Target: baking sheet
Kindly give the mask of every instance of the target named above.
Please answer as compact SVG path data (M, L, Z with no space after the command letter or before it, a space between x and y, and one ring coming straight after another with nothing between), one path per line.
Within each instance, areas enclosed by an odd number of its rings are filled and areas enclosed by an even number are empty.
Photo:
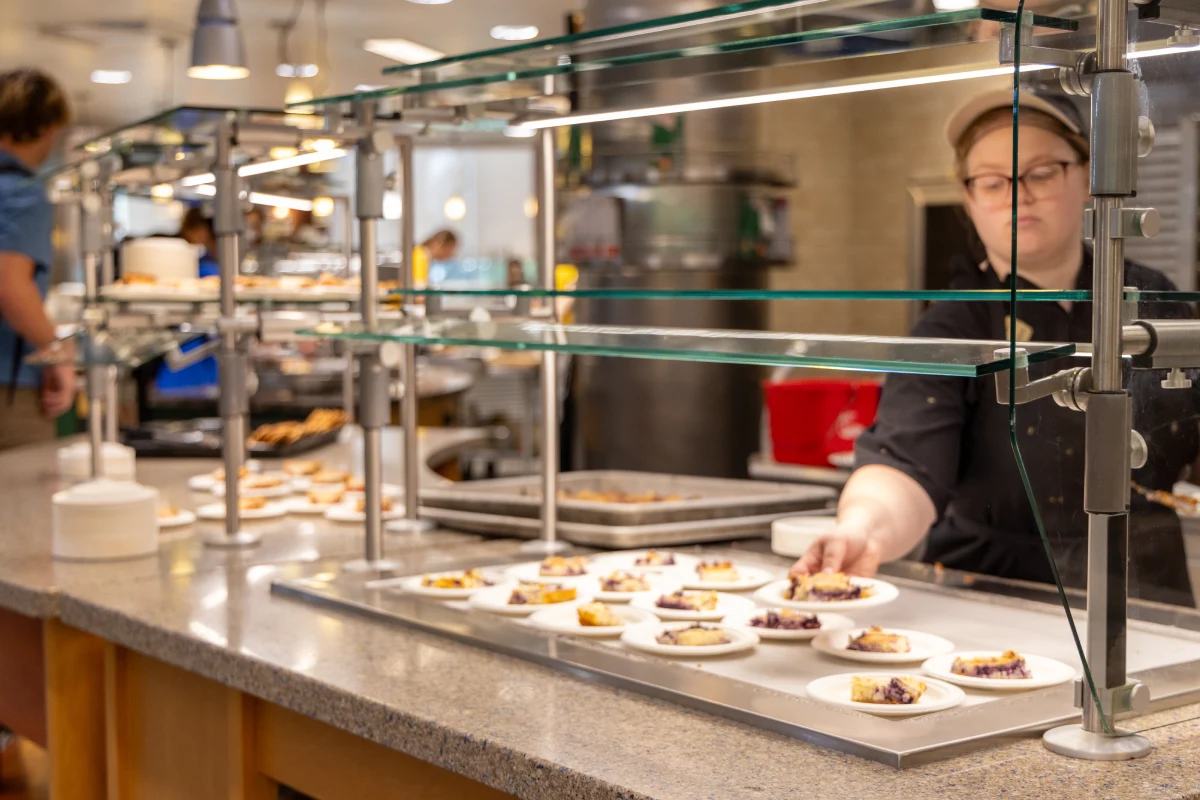
M828 487L614 470L561 472L558 481L560 491L591 490L605 492L648 493L683 496L685 500L634 504L597 502L562 498L557 503L559 519L564 522L619 526L627 526L756 516L773 513L794 512L823 508L835 501L836 493ZM422 493L423 505L480 513L514 517L538 518L541 511L541 476L533 476L464 482Z
M642 525L605 525L559 521L557 531L560 538L577 544L612 549L674 546L759 537L769 535L771 523L794 512L763 515ZM532 539L541 536L541 520L534 518L504 516L422 506L421 516L452 529L485 535ZM424 503L427 491L422 488L421 496Z

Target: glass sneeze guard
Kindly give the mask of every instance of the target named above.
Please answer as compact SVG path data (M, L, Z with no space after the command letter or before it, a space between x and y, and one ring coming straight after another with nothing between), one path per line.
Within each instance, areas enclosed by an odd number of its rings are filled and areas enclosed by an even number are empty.
M100 366L118 366L132 369L142 365L203 334L196 331L185 332L170 330L127 330L101 331L93 335L85 330L80 330L26 356L26 362L33 365L43 365L68 363L68 354L73 355L72 363L81 368ZM62 345L73 345L73 349Z
M589 355L777 366L832 368L865 371L972 377L982 376L1008 369L1009 359L995 355L1004 342L916 338L820 335L755 331L682 329L560 324L532 320L483 322L423 319L374 333L358 325L326 325L298 333L336 339L561 352ZM1077 349L1073 343L1022 343L1031 364L1073 355Z
M513 287L509 288L455 288L393 289L383 294L393 297L461 297L619 299L644 300L667 299L735 300L849 300L957 302L1010 302L1010 290L848 290L718 289L712 290L666 289L577 289L555 290ZM1052 290L1031 289L1016 291L1018 302L1092 302L1091 290ZM1149 303L1200 303L1200 291L1164 291L1130 290L1125 293L1125 300Z
M471 90L460 98L479 102L545 94L543 82L545 78L606 71L606 86L617 85L625 81L639 83L645 80L644 68L648 65L698 60L754 51L772 51L793 58L820 58L822 53L803 51L804 45L862 36L875 36L928 28L946 28L972 22L1016 23L1016 13L987 9L972 9L866 22L771 35L732 39L722 42L706 42L648 52L618 53L576 60L565 54L549 57L546 63L497 65L494 50L415 65L398 73L411 82L403 85L363 92L334 95L298 104L308 106L387 98L399 95ZM1071 20L1028 14L1035 27L1071 31L1077 26ZM531 42L525 50L500 48L511 56L514 52L555 53L553 40ZM704 72L725 71L719 67L701 67ZM622 68L630 69L628 75L620 74Z

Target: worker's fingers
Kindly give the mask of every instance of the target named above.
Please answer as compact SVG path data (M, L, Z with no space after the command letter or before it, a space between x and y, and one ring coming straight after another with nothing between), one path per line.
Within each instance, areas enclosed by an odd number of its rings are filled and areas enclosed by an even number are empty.
M838 572L842 570L846 560L847 550L847 540L842 537L830 537L825 539L821 555L820 570L828 572Z

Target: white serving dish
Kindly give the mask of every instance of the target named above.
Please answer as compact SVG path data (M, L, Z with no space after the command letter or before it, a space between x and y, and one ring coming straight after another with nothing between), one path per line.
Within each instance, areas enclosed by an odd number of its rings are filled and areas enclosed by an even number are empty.
M126 481L117 481L106 478L79 484L54 495L52 499L52 550L54 557L67 560L105 560L141 557L157 552L159 542L157 510L159 505L159 493L157 489Z
M945 638L922 632L902 629L884 628L885 632L903 635L909 640L910 652L896 653L867 652L848 649L850 640L864 632L865 628L856 627L849 629L827 631L813 640L813 648L842 659L867 663L888 664L922 662L934 656L954 651L954 644Z
M682 623L676 622L657 625L635 625L624 631L621 636L621 642L628 647L645 652L663 656L683 658L695 658L721 656L751 650L755 648L759 641L758 636L753 632L740 628L719 626L725 629L731 640L728 644L701 646L664 645L657 642L657 637L666 631L685 628L695 623Z

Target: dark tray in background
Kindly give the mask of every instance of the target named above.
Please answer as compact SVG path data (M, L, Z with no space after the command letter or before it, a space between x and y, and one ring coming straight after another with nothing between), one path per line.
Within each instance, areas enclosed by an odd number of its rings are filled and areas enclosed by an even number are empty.
M191 420L148 423L140 428L121 430L122 442L135 450L137 456L169 458L218 458L222 453L221 420L216 418L200 418ZM336 441L342 428L338 428L319 434L306 436L294 442L281 444L252 443L247 449L248 454L257 458L290 458L305 454Z

